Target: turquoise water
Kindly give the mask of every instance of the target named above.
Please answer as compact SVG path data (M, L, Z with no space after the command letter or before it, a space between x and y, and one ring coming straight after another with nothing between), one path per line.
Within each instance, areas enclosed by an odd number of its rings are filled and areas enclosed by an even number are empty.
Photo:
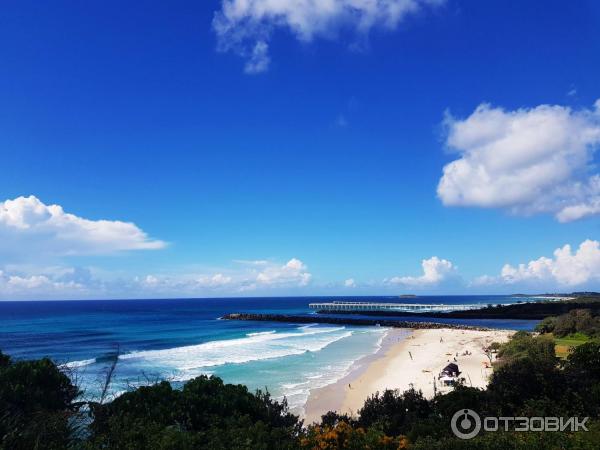
M167 379L177 384L203 374L219 376L229 383L245 384L253 391L257 389L266 390L279 400L286 398L292 410L300 414L311 389L333 383L346 374L357 359L377 351L387 329L374 327L363 328L338 326L310 325L256 332L249 324L249 332L244 336L167 349L135 351L121 355L118 364L118 376L113 388L116 393L124 391L133 386L147 383L149 379ZM94 360L84 360L73 364L84 371L91 370L94 375L102 365ZM86 377L86 387L94 392L94 377Z
M279 323L228 321L218 319L225 314L232 312L260 312L310 315L307 303L325 299L305 298L255 298L251 299L222 299L29 302L0 302L0 349L16 358L36 358L47 356L73 370L74 377L90 399L98 395L107 369L119 354L111 394L115 395L133 387L165 378L177 385L201 374L213 374L222 377L226 382L246 384L251 390L266 389L279 400L285 396L294 411L300 413L311 389L332 383L344 376L358 359L378 351L386 329L377 327L354 327L322 324L306 325ZM422 297L410 301L428 303L503 303L511 301L510 297ZM475 321L480 325L500 328L531 329L536 321L488 321ZM372 297L376 301L398 301L393 298ZM464 322L445 318L444 322L459 323Z
M281 358L251 361L245 364L227 364L215 368L215 374L230 382L245 384L252 389L268 389L276 398L282 399L284 395L293 411L300 412L308 397L310 389L325 386L343 377L350 369L354 362L363 356L376 353L387 330L382 328L362 328L340 327L339 328L316 326L302 329L299 334L304 334L308 331L323 333L314 337L285 338L287 342L292 344L294 353Z

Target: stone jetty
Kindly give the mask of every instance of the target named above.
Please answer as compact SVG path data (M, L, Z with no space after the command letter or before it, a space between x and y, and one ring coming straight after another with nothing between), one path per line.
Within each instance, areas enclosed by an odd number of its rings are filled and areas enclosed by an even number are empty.
M227 320L254 321L273 322L300 323L304 324L319 323L342 325L371 326L375 326L416 329L455 329L468 330L489 331L490 328L457 324L453 324L434 322L422 322L387 319L373 319L346 317L331 317L312 315L295 315L273 314L237 313L230 313L220 319Z

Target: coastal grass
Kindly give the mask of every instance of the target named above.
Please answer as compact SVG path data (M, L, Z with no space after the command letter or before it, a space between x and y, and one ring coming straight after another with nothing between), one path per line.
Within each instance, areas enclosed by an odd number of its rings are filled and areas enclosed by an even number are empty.
M554 337L555 348L556 356L564 360L573 350L575 348L591 340L590 336L583 333L578 332L562 337Z

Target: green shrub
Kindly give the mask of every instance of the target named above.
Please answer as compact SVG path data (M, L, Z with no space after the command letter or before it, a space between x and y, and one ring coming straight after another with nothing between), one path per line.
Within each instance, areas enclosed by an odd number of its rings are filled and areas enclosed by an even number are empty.
M120 396L110 403L91 405L93 421L90 427L92 445L99 448L133 448L156 449L178 448L243 449L277 448L295 448L301 427L298 418L288 412L286 403L274 402L268 394L261 393L251 394L245 386L225 384L217 377L200 376L186 383L181 390L173 389L168 382L139 388Z
M580 332L590 336L596 336L600 335L600 317L592 315L592 312L588 309L577 309L557 317L553 330L554 336L561 337Z
M413 424L421 420L428 418L432 412L431 404L428 400L424 398L422 392L412 389L400 394L398 391L387 390L382 393L377 393L367 399L363 407L360 411L359 425L365 428L375 427L381 430L387 435L396 436L408 433Z
M540 322L536 325L535 330L536 332L543 333L551 333L553 332L556 325L557 320L557 316L550 316L545 318Z
M64 448L70 442L72 429L70 421L76 409L73 403L79 392L69 379L53 362L46 358L40 360L11 362L10 358L0 352L0 448L15 450L20 449L43 449Z
M539 363L556 365L557 361L555 354L555 347L553 337L544 335L534 336L528 332L520 331L514 334L510 341L502 345L498 353L500 360L500 365L508 363L518 359L529 358Z

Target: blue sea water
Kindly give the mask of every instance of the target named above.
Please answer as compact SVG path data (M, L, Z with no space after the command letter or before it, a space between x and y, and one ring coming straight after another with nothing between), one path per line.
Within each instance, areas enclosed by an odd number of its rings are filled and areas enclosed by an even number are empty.
M222 315L232 312L252 312L312 315L308 302L330 300L330 298L266 298L56 301L0 302L0 350L18 359L29 359L47 356L73 369L78 382L90 399L98 395L105 372L118 352L119 357L111 393L115 395L133 387L164 378L178 384L201 374L215 374L227 382L246 384L251 390L267 389L278 399L286 397L293 411L300 412L311 389L332 383L345 375L357 360L379 350L386 329L378 327L357 327L320 324L309 325L219 320ZM523 299L497 296L467 296L435 297L410 298L410 303L508 303ZM434 319L449 323L466 323L497 328L532 329L537 321L493 320L470 321L447 319ZM399 301L397 297L370 297L374 301Z

